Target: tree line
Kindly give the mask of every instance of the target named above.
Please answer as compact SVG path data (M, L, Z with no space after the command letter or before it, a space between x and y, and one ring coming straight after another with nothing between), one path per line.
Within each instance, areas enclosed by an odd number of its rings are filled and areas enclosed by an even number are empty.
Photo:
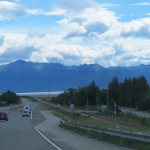
M7 104L8 105L13 104L17 104L19 101L19 95L18 97L15 93L8 90L8 91L1 94L0 97L0 105L4 105Z
M95 106L100 105L98 106L104 105L108 105L109 109L114 109L114 104L116 104L118 109L118 106L133 107L135 107L142 110L150 110L150 87L145 77L143 76L142 76L138 78L126 78L123 82L119 82L117 77L114 77L110 83L109 81L108 88L106 89L101 89L97 86L96 85L94 81L92 81L89 85L84 87L80 87L76 89L74 88L69 88L68 90L61 94L57 97L52 99L52 102L62 104L66 103L67 105L72 104L82 107L88 104L88 105Z

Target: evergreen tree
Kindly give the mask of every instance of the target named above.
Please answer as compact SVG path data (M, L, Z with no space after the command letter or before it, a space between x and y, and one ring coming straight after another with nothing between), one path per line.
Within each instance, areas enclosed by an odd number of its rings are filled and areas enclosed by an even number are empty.
M113 79L109 84L108 86L109 90L109 104L111 109L114 109L114 104L115 102L118 106L120 95L120 86L118 80L118 78L116 77L114 78Z

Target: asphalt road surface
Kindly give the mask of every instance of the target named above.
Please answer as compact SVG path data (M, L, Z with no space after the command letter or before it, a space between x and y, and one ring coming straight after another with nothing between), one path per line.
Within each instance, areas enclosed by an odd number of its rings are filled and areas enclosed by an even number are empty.
M140 117L145 117L150 118L150 113L138 111L137 110L133 108L121 107L120 106L121 111L126 113L129 112L130 112Z
M101 142L97 140L78 135L69 131L59 128L59 118L55 116L50 112L52 111L41 111L40 108L40 103L35 103L31 102L27 99L23 99L24 104L30 104L32 108L32 112L30 116L31 117L22 117L22 108L15 110L11 111L7 110L10 108L5 108L5 112L9 113L8 114L8 122L4 121L0 121L0 150L125 150L125 148L118 147L107 143Z

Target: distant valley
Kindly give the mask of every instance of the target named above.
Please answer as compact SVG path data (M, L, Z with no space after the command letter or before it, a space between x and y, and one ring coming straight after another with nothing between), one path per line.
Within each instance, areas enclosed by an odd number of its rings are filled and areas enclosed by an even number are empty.
M75 88L83 86L87 86L90 82L95 81L96 85L100 87L101 88L107 88L108 83L112 80L113 77L118 77L119 81L123 81L125 78L134 77L145 76L149 84L150 82L150 65L144 65L129 67L112 67L106 68L97 64L92 64L88 65L86 64L78 66L67 66L57 63L39 63L27 62L22 60L18 60L18 61L8 64L0 66L0 92L5 92L3 91L9 90L20 93L25 92L39 92L46 91L62 91L66 90L71 87Z

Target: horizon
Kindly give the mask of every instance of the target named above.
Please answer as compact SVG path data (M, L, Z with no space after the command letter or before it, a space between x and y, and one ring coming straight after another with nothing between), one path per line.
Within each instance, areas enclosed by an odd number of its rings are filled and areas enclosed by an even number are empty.
M119 66L125 67L132 66L138 66L142 64L146 65L150 64L150 0L143 1L143 0L136 1L136 0L131 1L129 0L125 1L105 0L56 0L46 1L38 0L40 1L32 0L8 0L6 1L0 1L0 48L0 64L7 64L20 59L37 63L50 63L48 62L59 63L68 66L78 66L84 64L98 64L105 67L105 68Z
M106 67L96 63L92 64L86 64L72 65L66 65L58 62L54 63L56 62L34 62L21 59L17 59L19 60L15 60L15 61L4 64L0 64L0 66L5 65L6 65L20 61L26 62L29 63L27 62L35 64L35 63L38 64L42 64L40 63L47 64L59 64L67 67L71 67L76 66L76 67L86 65L98 65L105 68L108 68L115 67L113 68L118 67L122 67L126 68L131 67L138 67L144 65L145 66L149 66L150 64L141 64L137 65L133 66L135 65L131 66L112 66Z

